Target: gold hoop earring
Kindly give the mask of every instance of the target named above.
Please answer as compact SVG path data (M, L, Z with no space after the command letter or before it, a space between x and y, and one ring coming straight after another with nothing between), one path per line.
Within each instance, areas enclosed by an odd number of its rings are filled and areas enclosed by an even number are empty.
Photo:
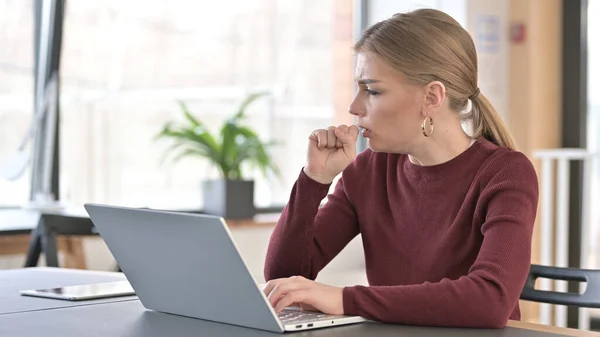
M423 121L421 125L422 132L425 137L429 137L433 134L434 130L434 125L433 118L431 117L426 117ZM426 130L426 125L428 121L429 120L429 127L430 129L428 133Z

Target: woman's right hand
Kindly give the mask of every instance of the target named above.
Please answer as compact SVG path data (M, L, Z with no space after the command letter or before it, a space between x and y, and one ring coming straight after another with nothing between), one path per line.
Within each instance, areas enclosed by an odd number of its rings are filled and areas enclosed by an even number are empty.
M309 137L309 142L307 158L307 164L304 168L305 174L315 181L324 184L328 184L350 164L356 157L356 142L358 138L359 130L357 126L353 125L351 126L341 125L337 127L332 126L327 129L320 129L313 131Z

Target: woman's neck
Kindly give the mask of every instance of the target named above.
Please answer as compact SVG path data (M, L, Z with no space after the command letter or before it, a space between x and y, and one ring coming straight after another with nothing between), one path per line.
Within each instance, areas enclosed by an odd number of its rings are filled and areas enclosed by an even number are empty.
M440 164L449 161L465 151L474 143L474 139L470 138L461 128L459 131L442 130L437 134L434 133L431 137L423 139L418 146L415 146L414 150L409 152L409 159L412 164L423 166L431 166Z

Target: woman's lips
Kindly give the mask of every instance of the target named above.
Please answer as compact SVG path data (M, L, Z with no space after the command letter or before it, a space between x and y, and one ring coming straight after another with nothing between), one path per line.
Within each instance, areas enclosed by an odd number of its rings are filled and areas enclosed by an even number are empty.
M363 137L368 138L369 138L372 133L372 131L368 129L364 128L363 127L362 132Z
M363 137L368 138L372 133L372 131L371 130L360 125L357 125L359 128L363 136Z

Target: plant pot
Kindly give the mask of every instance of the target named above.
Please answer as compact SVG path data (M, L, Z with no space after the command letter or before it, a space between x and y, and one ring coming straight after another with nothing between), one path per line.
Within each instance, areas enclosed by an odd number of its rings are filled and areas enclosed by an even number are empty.
M222 180L212 180L204 181L202 185L203 189L203 194L204 206L203 211L208 214L220 216L226 219L250 219L255 215L254 196L254 181L250 180Z

